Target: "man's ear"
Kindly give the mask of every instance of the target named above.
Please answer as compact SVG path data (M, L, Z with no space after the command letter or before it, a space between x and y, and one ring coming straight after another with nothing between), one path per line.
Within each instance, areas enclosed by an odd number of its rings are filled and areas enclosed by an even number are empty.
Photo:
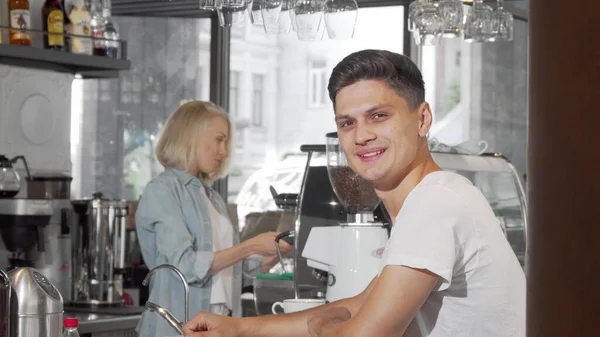
M417 109L417 112L419 120L419 135L422 137L426 137L431 127L433 118L430 106L427 102L423 102Z

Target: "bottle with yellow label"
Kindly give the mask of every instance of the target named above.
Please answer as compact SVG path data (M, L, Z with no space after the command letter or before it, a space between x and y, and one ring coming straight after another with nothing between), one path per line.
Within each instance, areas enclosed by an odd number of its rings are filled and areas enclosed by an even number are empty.
M9 26L18 30L9 30L9 44L27 45L27 46L31 45L31 33L26 30L30 29L30 9L28 0L8 0L8 16Z
M43 30L48 33L44 37L44 48L48 49L63 50L65 46L64 29L64 13L61 4L59 0L46 0L42 10Z

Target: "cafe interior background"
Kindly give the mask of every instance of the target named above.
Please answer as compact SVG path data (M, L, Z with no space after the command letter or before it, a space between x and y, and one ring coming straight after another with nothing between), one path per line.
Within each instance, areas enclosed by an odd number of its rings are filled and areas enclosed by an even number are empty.
M460 38L441 38L437 44L430 46L417 45L408 23L408 1L360 0L353 38L332 39L322 27L315 40L300 39L294 29L268 34L263 25L249 23L229 28L221 28L217 12L198 8L197 1L178 0L169 2L112 0L112 16L122 40L126 42L126 59L131 66L98 76L53 67L44 62L0 64L0 154L26 156L31 173L50 174L60 173L72 177L69 199L90 198L99 191L106 198L126 200L132 212L147 182L163 170L153 154L159 131L167 118L182 102L189 100L211 100L223 106L230 115L235 127L235 152L228 177L216 183L216 188L230 204L235 204L240 231L250 218L279 211L268 186L273 186L280 193L299 193L307 156L299 150L302 144L324 144L326 133L335 130L332 107L327 94L327 82L332 69L338 61L349 53L363 49L385 49L409 55L420 67L426 83L426 99L432 106L435 121L429 136L433 144L461 145L468 149L479 148L489 153L501 153L510 161L525 184L527 168L528 86L528 0L504 1L504 8L514 15L513 41L470 42ZM31 1L33 23L42 5L42 1ZM26 173L17 162L15 166L23 177ZM485 1L486 5L496 8L496 1ZM5 269L7 261L0 258L0 268ZM465 13L473 4L464 2ZM9 52L2 43L0 54ZM0 256L10 254L4 248Z

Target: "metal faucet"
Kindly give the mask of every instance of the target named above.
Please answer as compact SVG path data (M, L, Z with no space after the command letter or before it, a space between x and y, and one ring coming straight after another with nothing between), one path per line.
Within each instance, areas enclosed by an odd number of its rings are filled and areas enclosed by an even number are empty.
M147 309L151 312L155 312L166 320L179 334L183 334L183 324L176 319L169 311L154 303L147 300L145 307Z
M171 265L167 264L162 264L152 269L146 276L142 283L143 286L148 286L150 278L157 270L162 269L169 269L176 273L182 281L184 289L185 301L185 319L184 323L189 321L189 288L186 280L182 273L175 267ZM174 328L180 333L182 333L182 324L167 310L156 304L151 302L147 302L145 307L151 311L156 312L162 317Z

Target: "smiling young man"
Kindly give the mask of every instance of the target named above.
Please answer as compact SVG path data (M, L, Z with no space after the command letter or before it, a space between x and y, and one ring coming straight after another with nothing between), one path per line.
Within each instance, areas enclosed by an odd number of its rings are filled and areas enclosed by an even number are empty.
M489 337L525 336L525 277L518 261L507 241L485 197L470 181L459 175L441 170L429 153L426 137L432 122L430 107L425 101L424 85L421 73L413 62L403 55L381 50L365 50L349 55L334 68L328 87L334 106L338 136L352 169L363 177L373 182L378 195L395 222L382 259L380 273L362 294L313 309L292 314L235 319L200 313L184 326L185 335L209 337L259 336L368 337L374 336Z

